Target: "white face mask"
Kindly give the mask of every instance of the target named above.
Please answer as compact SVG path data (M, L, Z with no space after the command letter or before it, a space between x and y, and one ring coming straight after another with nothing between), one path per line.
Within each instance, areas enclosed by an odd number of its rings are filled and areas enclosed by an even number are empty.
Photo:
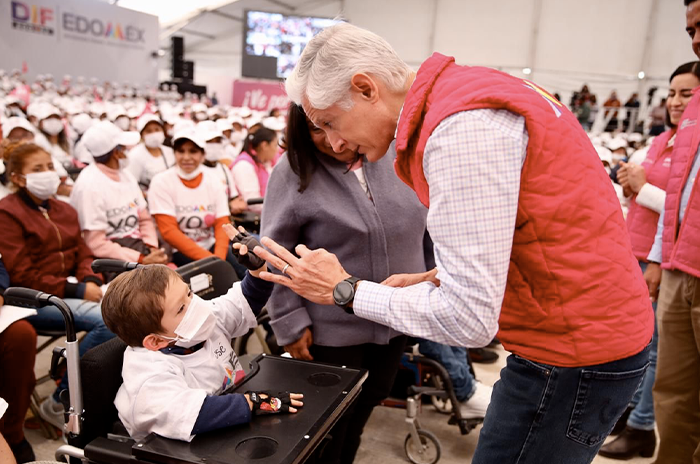
M119 117L115 120L114 124L122 130L124 131L128 131L130 126L130 121L128 117L122 116L123 117Z
M205 152L205 159L209 161L214 162L221 160L224 156L225 152L225 146L221 143L206 143Z
M237 144L243 142L247 136L247 131L243 130L244 131L237 132L235 131L231 133L230 138L230 139L233 144Z
M119 166L118 168L120 171L126 169L129 164L129 158L127 157L123 157L125 158L119 158L118 160Z
M147 134L143 137L144 139L144 143L147 147L151 148L155 148L160 147L164 143L165 139L165 135L162 131L158 131Z
M0 175L4 174L5 172L5 166L4 161L0 159Z
M46 200L55 195L61 182L59 175L54 171L48 171L33 173L29 173L25 175L26 183L26 189L33 195L41 200Z
M194 114L194 116L195 120L199 121L203 121L207 119L207 114L202 112L198 112Z
M178 175L181 179L186 180L191 180L197 177L202 171L202 166L201 164L190 173L187 173L182 170L179 166L177 167Z
M173 127L169 127L167 130L167 134L169 137L173 137L174 135L174 129Z
M44 131L51 135L58 135L63 129L63 124L60 119L51 118L49 119L43 120L41 124Z
M216 326L216 318L210 309L209 304L205 302L197 295L193 295L185 315L174 331L176 337L169 337L160 335L160 337L169 340L174 340L178 346L188 348L209 339Z
M608 175L612 174L611 173L611 168L608 166L604 166L604 168Z

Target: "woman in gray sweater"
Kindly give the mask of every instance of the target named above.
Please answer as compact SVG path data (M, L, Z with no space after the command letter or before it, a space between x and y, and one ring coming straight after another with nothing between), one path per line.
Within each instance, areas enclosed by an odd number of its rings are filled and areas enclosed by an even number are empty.
M366 163L352 151L334 153L323 132L308 121L300 106L291 105L286 140L287 155L280 159L270 177L262 217L262 235L267 236L289 249L298 244L304 244L311 249L324 248L336 254L349 273L359 278L380 282L395 274L425 272L424 242L427 210L393 172L393 156L387 155L376 163ZM374 407L387 397L391 389L405 343L405 337L392 329L346 313L341 308L319 305L301 298L285 287L276 286L267 306L277 341L295 358L311 360L368 369L369 376L354 407L340 419L331 433L333 439L323 451L322 462L352 463L358 448L363 428Z

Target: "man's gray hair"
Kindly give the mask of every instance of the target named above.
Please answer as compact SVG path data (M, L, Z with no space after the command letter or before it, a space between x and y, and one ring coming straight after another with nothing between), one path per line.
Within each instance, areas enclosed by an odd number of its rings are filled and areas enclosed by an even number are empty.
M387 41L372 32L344 22L327 28L320 32L308 43L292 73L286 80L286 91L289 98L300 106L305 96L311 108L325 109L335 104L346 110L352 108L352 101L350 96L351 78L358 73L365 73L381 80L392 91L399 91L404 87L412 71L400 58Z

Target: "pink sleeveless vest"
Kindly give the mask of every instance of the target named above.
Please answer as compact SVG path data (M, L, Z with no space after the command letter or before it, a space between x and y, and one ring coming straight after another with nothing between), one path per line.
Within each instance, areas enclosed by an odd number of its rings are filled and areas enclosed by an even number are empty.
M250 163L255 169L258 180L260 187L260 191L261 197L265 197L266 188L269 178L269 173L264 166L256 162L254 158L249 154L245 152L241 152L233 163L231 168L241 161Z
M632 201L629 210L627 218L627 224L633 252L638 259L645 262L653 244L658 222L659 214ZM642 165L645 169L647 182L665 191L670 173L672 151L672 147L668 147L668 143L675 133L675 128L665 132L655 138Z
M671 169L666 191L663 239L663 261L662 268L679 270L696 277L700 279L700 195L697 188L697 182L691 184L692 191L684 216L683 223L679 225L679 213L682 190L686 184L700 141L700 91L696 88L692 99L686 108L678 127L673 149Z

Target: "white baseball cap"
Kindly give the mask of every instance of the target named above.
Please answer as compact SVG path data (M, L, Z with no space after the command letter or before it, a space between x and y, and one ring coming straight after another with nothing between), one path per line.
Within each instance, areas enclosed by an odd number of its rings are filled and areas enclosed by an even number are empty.
M81 113L72 117L71 122L71 126L80 134L84 134L86 130L92 126L95 121L89 114L85 113Z
M136 145L140 139L140 133L132 131L123 131L111 122L103 120L94 124L86 131L81 140L91 155L95 158L105 155L119 145L128 146Z
M628 145L627 141L623 139L618 136L609 141L608 141L606 145L609 150L614 151L620 148L626 148Z
M218 129L222 132L228 130L233 130L233 125L230 119L224 118L220 118L215 122Z
M200 138L206 142L215 138L219 137L223 137L223 132L219 129L217 124L213 121L202 121L197 124L195 128L196 133Z
M198 132L192 128L187 128L175 133L173 140L173 147L177 142L178 140L183 139L189 140L193 142L197 146L203 150L206 148L206 140L202 138L200 134L196 133Z
M16 128L20 128L32 133L37 133L34 127L28 120L23 117L9 117L2 125L2 134L3 138L7 138L12 131Z
M38 121L41 121L55 115L56 116L61 117L60 110L54 106L47 103L42 105L37 109L36 116Z
M191 107L191 112L193 113L202 112L206 113L207 111L207 106L203 103L194 103Z
M283 131L286 127L285 121L276 117L268 117L262 120L262 125L265 127L274 131Z
M602 146L598 145L594 145L595 150L596 150L601 161L609 163L607 164L612 167L613 161L612 156L612 152L608 149Z
M138 118L136 125L136 129L140 134L150 122L157 122L162 128L163 124L162 121L155 114L151 113L147 113Z

